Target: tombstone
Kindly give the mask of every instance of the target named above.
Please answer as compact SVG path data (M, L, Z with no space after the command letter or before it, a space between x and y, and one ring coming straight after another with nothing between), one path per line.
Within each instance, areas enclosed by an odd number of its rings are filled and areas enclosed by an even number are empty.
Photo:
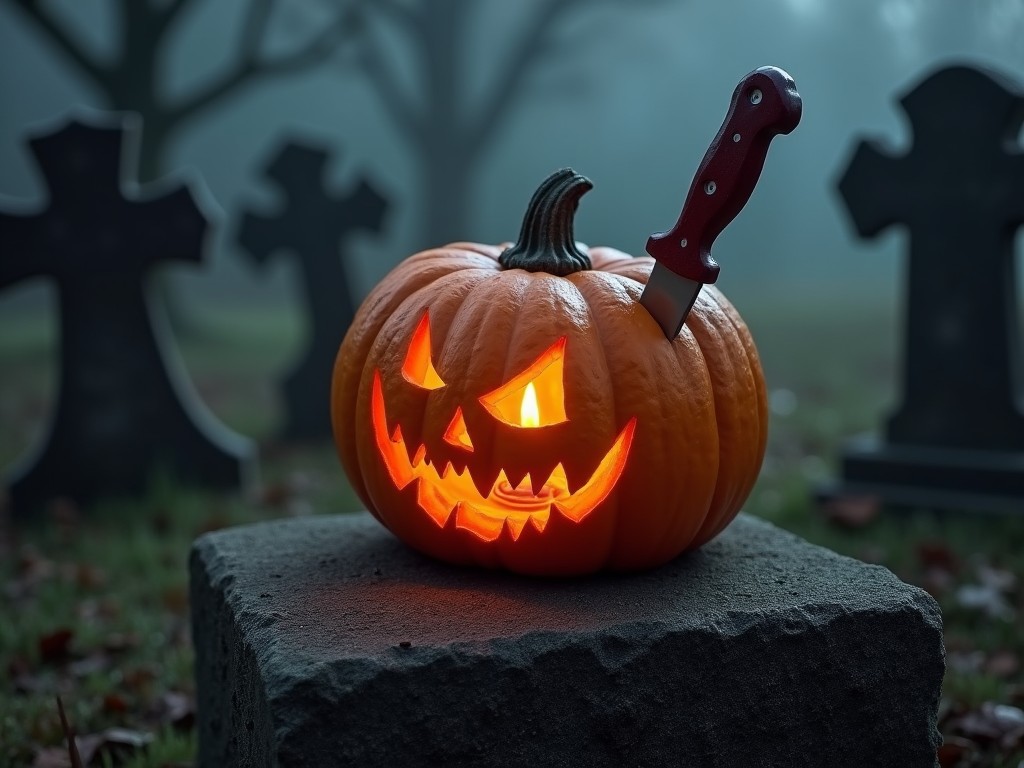
M199 538L192 548L190 606L196 660L198 767L245 766L494 766L761 766L798 767L933 766L940 738L936 725L944 657L940 608L925 591L900 582L891 572L816 547L763 521L742 514L715 540L654 570L633 574L606 574L572 580L530 578L438 563L408 549L366 512L283 520L225 529Z
M208 221L193 189L176 182L136 191L134 175L140 125L133 116L74 118L52 133L31 138L28 143L49 192L49 207L36 213L0 213L0 288L37 276L47 276L56 282L60 317L59 397L48 434L37 453L23 461L7 478L13 512L20 515L59 495L84 504L101 497L139 494L161 473L190 484L226 488L247 484L255 468L255 449L249 441L228 431L199 403L174 352L166 321L148 289L146 277L152 267L171 260L200 262L207 240Z
M1022 512L1024 508L1024 415L1021 410L1021 350L1013 249L1015 231L1024 221L1024 155L1016 142L1024 119L1024 88L998 74L958 65L932 73L900 100L913 128L913 147L904 155L891 154L872 141L861 141L838 185L859 236L870 239L892 224L906 225L910 243L901 401L888 421L884 440L856 439L843 452L841 483L829 493L872 496L893 506L959 510Z
M275 253L287 251L299 259L310 316L311 333L303 358L286 377L283 384L287 413L283 436L292 439L321 439L331 437L330 388L334 363L340 344L354 316L356 303L346 270L344 245L348 236L358 231L379 233L388 203L365 179L361 179L350 193L340 194L327 189L324 177L329 155L326 150L291 141L285 144L266 167L265 174L285 195L287 202L284 210L273 215L251 212L244 214L238 240L257 264L264 264Z

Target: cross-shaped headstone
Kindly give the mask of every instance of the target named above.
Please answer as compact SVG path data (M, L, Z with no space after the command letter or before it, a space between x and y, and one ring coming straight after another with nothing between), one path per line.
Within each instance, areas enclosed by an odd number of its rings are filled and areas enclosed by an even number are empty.
M906 225L910 242L902 400L887 424L887 446L855 447L845 456L844 473L846 481L880 484L882 497L886 487L919 488L918 499L938 488L970 496L946 507L969 503L998 508L1009 498L1019 510L1024 492L1024 416L1020 409L1022 361L1013 249L1015 231L1024 221L1024 155L1017 141L1024 118L1024 89L1001 76L958 65L933 73L900 100L913 129L913 146L905 155L893 156L871 141L861 141L838 186L860 236L870 238L896 222Z
M221 426L196 398L176 357L160 309L146 289L146 273L156 264L173 260L199 262L207 237L207 219L187 185L166 185L139 193L134 186L134 168L138 149L139 123L127 115L102 119L74 119L55 132L30 139L29 144L49 192L49 208L33 214L0 213L0 288L40 275L56 281L60 316L60 362L59 397L50 431L40 451L15 468L9 479L11 504L16 514L22 514L51 498L65 496L80 502L142 492L161 472L193 485L236 487L250 479L256 451L250 442Z
M361 179L351 192L340 194L327 189L324 176L330 154L323 149L291 141L275 154L264 174L277 185L287 199L286 208L273 216L249 211L244 215L238 241L258 264L263 264L276 252L289 251L299 259L311 321L311 333L304 356L283 381L287 414L282 436L294 439L322 439L331 436L330 387L334 363L340 344L354 316L355 302L345 267L344 245L349 235L360 230L376 233L380 231L388 203L365 179Z

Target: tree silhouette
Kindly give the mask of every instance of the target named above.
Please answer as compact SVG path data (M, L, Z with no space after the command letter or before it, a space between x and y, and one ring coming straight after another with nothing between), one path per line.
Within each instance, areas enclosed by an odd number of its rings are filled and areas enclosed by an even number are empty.
M108 108L138 112L143 118L142 144L139 165L139 181L154 180L164 169L165 157L171 139L204 111L259 80L301 71L320 63L332 53L350 25L345 5L340 5L329 22L287 53L271 55L264 52L271 22L279 0L249 0L235 44L237 53L227 71L211 77L190 93L173 100L165 95L163 73L173 30L189 12L200 4L195 0L114 0L118 27L117 53L109 61L90 53L62 19L39 0L0 0L14 9L90 82Z
M470 33L470 11L480 12L481 0L363 0L349 7L360 31L355 40L357 59L389 118L416 157L422 221L419 229L425 245L435 245L466 237L466 219L472 194L473 177L480 160L497 136L502 123L521 99L531 76L544 60L561 50L556 43L567 22L579 11L600 5L592 0L535 0L522 4L529 16L490 75L481 97L472 100L466 76L473 65L465 56ZM399 50L388 43L397 32L407 41L419 76L418 92L401 81ZM608 0L630 10L657 2L636 3ZM507 29L495 37L508 41Z

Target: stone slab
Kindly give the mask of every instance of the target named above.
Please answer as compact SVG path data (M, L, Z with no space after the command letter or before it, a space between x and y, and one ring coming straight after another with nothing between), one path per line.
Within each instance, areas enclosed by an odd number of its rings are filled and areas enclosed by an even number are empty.
M664 766L935 766L937 707L944 665L940 612L929 595L898 580L890 571L834 554L743 514L717 540L652 572L571 580L546 580L440 565L404 547L366 513L279 521L218 531L196 540L191 559L193 630L197 650L200 766Z

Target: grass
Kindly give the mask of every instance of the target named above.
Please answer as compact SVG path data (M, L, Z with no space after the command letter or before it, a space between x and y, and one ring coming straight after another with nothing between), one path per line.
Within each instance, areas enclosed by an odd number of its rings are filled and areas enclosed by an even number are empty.
M190 704L194 695L187 601L187 558L190 542L204 530L285 515L343 511L357 508L329 445L299 447L273 444L267 439L282 416L273 381L298 345L301 330L294 317L278 311L215 313L201 319L202 332L182 341L183 358L203 400L231 428L260 440L264 491L254 499L190 491L159 481L142 502L106 502L84 512L64 503L29 525L0 537L0 669L8 672L0 690L0 768L58 759L64 741L53 697L60 693L78 734L98 734L115 727L152 739L145 749L128 750L119 765L148 767L189 765L196 749ZM943 728L960 746L944 755L943 766L1020 766L1024 749L969 733L963 717L993 704L1024 706L1024 589L1024 527L1019 519L918 514L855 519L844 528L812 509L810 487L833 472L838 446L845 436L876 427L882 414L896 399L892 311L824 305L817 307L752 306L744 311L759 343L772 393L773 419L768 458L747 510L833 550L891 568L901 578L929 589L942 605L950 663L943 690ZM40 315L22 314L15 323L0 321L0 467L9 465L38 439L55 391L52 324ZM965 601L963 588L988 588L989 603ZM97 755L95 765L113 764L110 750Z

